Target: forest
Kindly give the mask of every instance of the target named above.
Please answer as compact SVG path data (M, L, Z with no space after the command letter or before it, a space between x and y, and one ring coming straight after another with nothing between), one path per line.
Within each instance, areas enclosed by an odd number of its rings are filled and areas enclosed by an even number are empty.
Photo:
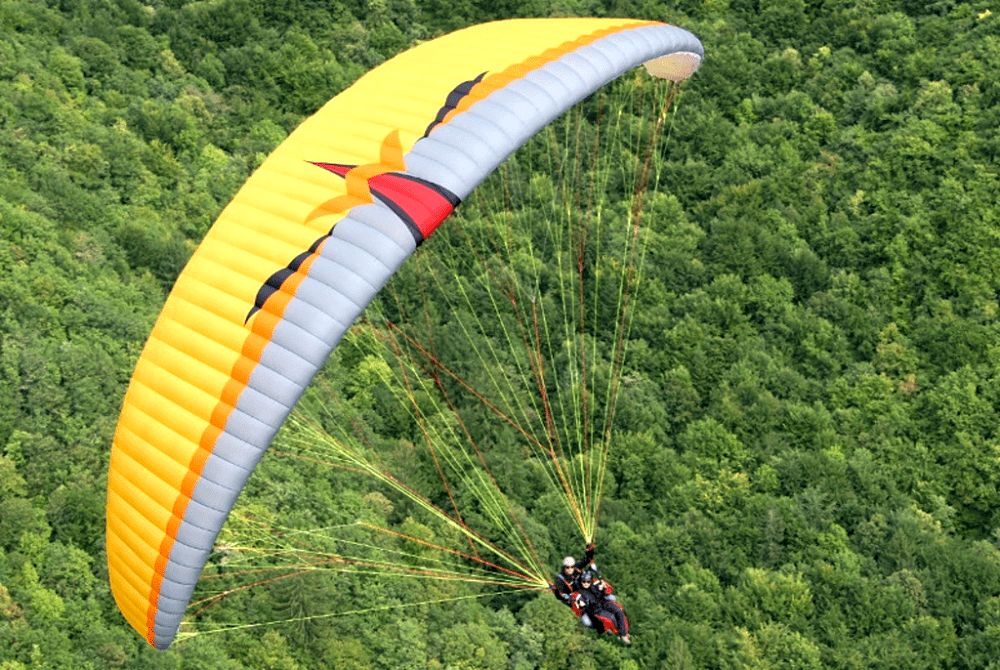
M150 0L0 0L0 670L137 668L229 670L384 669L1000 669L1000 77L1000 18L986 3L951 0ZM348 333L250 480L218 544L174 646L157 652L125 622L110 592L105 541L108 461L119 412L137 358L175 279L220 212L272 150L305 119L371 69L417 44L478 22L536 16L632 17L673 23L696 34L706 48L702 68L680 86L650 85L640 69L589 99L518 152L416 254ZM480 552L465 523L501 548L537 557L538 574L551 580L565 554L581 557L587 539L631 618L633 645L587 631L544 587L509 589L489 570L452 559ZM584 451L563 463L595 462L600 486L596 500L578 502L525 446L536 435L573 442L573 421L596 418ZM594 379L562 385L543 375L535 307L573 332ZM565 417L520 407L536 394L568 403ZM576 248L589 273L553 269L551 259ZM561 349L545 359L545 372L573 368L572 356ZM448 480L439 459L478 462ZM445 551L456 578L420 567L438 563ZM498 295L514 306L492 324ZM531 346L505 348L520 327ZM502 513L514 521L506 534L496 528ZM527 285L530 302L510 297Z

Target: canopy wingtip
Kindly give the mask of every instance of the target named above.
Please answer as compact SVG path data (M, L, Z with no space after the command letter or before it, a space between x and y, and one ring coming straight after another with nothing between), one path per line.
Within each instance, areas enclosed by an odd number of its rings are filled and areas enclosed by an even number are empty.
M690 77L700 67L702 60L702 55L693 52L679 51L650 60L643 64L649 74L655 77L676 82L682 81Z

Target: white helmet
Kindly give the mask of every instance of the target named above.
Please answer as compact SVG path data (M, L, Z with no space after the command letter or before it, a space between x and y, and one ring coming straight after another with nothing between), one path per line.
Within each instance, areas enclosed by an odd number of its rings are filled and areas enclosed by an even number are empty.
M564 568L567 567L575 567L576 563L575 559L571 556L566 556L563 560L562 564Z

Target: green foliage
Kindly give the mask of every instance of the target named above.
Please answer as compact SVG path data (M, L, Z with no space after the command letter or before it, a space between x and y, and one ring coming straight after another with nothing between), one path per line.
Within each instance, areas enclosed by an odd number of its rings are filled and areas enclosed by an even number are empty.
M137 2L7 0L0 13L0 670L35 668L621 668L987 668L1000 659L1000 219L997 212L1000 100L998 15L969 2L728 1L659 3L651 0L279 2L252 0ZM364 72L418 41L491 18L548 14L633 16L668 20L692 29L706 44L707 60L680 96L663 151L651 160L659 185L644 204L645 270L636 306L599 535L598 561L632 615L636 644L627 649L586 634L549 594L400 609L403 604L457 595L453 586L324 573L251 590L199 615L206 622L249 623L299 617L295 625L197 637L164 654L152 651L119 618L107 587L103 543L104 472L118 408L135 359L174 278L215 217L252 170L302 119ZM348 473L269 458L245 495L259 515L298 529L366 519L424 537L437 537L412 506ZM431 487L438 480L409 413L386 391L384 360L364 356L364 346L341 346L333 364L350 373L337 389L386 455L406 462L416 481ZM469 420L546 561L578 549L575 528L536 464L513 452L510 428ZM526 191L512 216L536 217L559 190L558 180L526 148ZM465 314L431 312L442 356L471 361L457 323L490 304L479 294ZM628 182L616 174L601 202L609 224L623 223ZM463 229L484 236L496 222L471 199L458 215ZM533 274L541 261L523 254L499 272ZM544 300L557 305L556 274L546 268ZM367 607L385 608L343 618L302 618ZM635 167L638 156L623 148L615 163ZM226 576L224 554L210 568ZM405 275L391 288L408 295Z

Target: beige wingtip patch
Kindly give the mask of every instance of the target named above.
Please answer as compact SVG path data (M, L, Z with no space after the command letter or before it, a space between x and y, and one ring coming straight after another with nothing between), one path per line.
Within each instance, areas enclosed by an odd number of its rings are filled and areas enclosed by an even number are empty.
M677 82L687 79L699 68L703 58L698 54L690 52L675 52L643 63L647 71L652 76Z

